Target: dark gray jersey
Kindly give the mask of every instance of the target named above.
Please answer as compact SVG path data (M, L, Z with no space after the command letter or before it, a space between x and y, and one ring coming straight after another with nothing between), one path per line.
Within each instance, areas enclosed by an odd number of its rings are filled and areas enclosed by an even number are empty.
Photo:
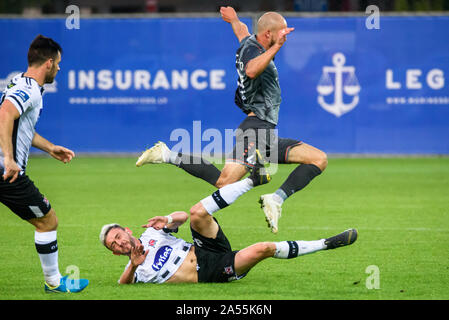
M255 34L242 39L240 46L236 54L236 65L238 76L238 86L235 97L235 102L245 113L254 112L259 119L264 120L277 125L279 109L281 101L281 92L278 77L278 73L275 65L272 60L265 70L257 77L253 79L249 78L246 74L246 67L248 62L253 59L262 54L266 51L263 47L257 40Z

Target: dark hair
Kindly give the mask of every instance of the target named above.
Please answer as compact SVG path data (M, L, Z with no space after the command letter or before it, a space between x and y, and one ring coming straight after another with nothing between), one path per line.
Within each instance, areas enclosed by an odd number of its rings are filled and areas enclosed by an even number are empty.
M62 49L60 45L52 39L39 34L32 42L29 49L28 54L28 66L37 65L41 65L49 59L56 59L59 51L62 55Z

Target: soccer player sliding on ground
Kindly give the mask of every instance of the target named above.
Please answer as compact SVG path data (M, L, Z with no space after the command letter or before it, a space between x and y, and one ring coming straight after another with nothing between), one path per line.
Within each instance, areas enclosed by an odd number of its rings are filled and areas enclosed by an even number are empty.
M217 221L213 216L214 212L220 209L220 204L224 206L230 204L240 196L255 186L269 182L269 176L263 172L263 168L255 166L247 178L219 189L212 195L202 200L190 209L190 226L193 244L172 235L189 217L187 213L179 211L166 216L157 216L149 219L147 224L143 225L146 230L139 238L134 237L131 230L116 224L109 224L102 227L100 234L100 240L102 244L116 255L125 255L129 256L129 262L119 280L119 284L144 283L187 283L210 282L226 282L242 279L255 265L268 258L289 259L323 250L333 249L354 243L358 235L356 229L349 229L335 236L312 241L302 241L259 242L241 250L233 251L229 242Z
M247 116L237 129L236 138L236 144L232 153L227 156L226 163L221 173L214 165L203 159L195 159L195 156L172 152L163 142L159 142L153 147L145 151L138 159L136 165L140 166L150 163L171 163L181 168L190 174L204 180L218 188L225 186L240 180L254 165L254 151L258 148L269 162L284 164L295 163L300 165L294 169L281 186L273 193L262 195L259 201L264 212L268 225L273 233L278 233L278 220L281 215L283 202L290 196L306 187L312 180L327 168L327 157L324 152L299 140L278 137L275 133L275 129L278 123L278 116L281 100L281 94L277 70L273 60L275 56L286 41L286 36L295 29L287 27L286 21L280 14L273 12L266 12L257 22L257 34L250 35L247 26L240 21L233 7L223 7L219 10L223 19L230 24L240 44L236 56L236 66L238 77L238 86L235 96L235 101L237 105Z

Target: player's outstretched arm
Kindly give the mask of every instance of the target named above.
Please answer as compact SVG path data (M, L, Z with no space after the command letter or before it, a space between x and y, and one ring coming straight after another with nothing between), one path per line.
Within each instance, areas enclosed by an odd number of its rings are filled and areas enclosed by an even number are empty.
M220 10L221 15L223 20L231 24L233 30L235 34L239 41L239 42L244 38L250 35L248 29L248 28L245 24L240 21L234 9L234 8L227 6L229 7L221 7Z
M35 133L32 142L32 146L37 148L50 154L54 158L65 163L69 162L75 157L75 153L71 150L61 146L55 145L44 138L37 133Z
M142 225L142 227L147 228L152 227L157 230L161 230L162 228L166 227L169 229L175 229L177 228L187 221L188 217L188 213L181 211L177 211L165 216L157 216L150 219L149 219L147 224L146 225Z

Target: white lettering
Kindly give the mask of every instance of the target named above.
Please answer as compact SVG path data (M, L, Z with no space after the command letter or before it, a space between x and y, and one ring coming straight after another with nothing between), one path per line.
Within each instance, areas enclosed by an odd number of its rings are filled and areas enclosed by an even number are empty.
M70 14L66 19L66 28L70 30L71 29L80 29L80 10L78 6L76 5L70 5L67 7L65 12L68 14L70 13Z
M161 87L162 88L166 89L170 89L170 86L165 73L163 70L159 70L156 74L155 79L153 83L153 89L157 89Z
M405 72L405 88L412 90L418 90L423 88L423 81L419 80L423 73L422 69L407 69ZM432 89L437 90L444 88L445 84L444 72L440 69L435 68L427 72L426 77L426 82L428 87ZM401 89L403 83L394 80L394 75L392 69L386 69L386 88L392 90Z
M134 87L137 91L138 90L142 88L146 89L150 89L150 80L151 76L149 72L145 70L136 70L134 73Z
M226 84L222 82L222 79L225 75L225 70L211 70L210 75L210 88L214 90L220 90L225 89Z
M190 79L191 81L192 87L198 90L202 90L207 88L207 82L205 81L199 81L198 78L203 77L201 78L206 78L207 77L207 73L205 70L199 69L200 70L195 70L191 75Z
M220 131L216 129L208 129L203 132L202 139L202 141L211 141L211 137L214 140L205 147L204 148L202 152L202 157L205 158L209 157L213 157L221 153L222 149L222 141L223 139Z
M105 69L100 71L88 70L69 70L68 75L68 88L71 90L84 90L89 89L112 90L115 88L121 90L135 89L136 90L157 90L163 89L168 90L170 89L175 90L192 88L196 90L203 90L209 88L212 90L222 90L226 89L226 84L224 78L226 74L225 70L219 69L213 69L209 71L201 69L194 70L190 73L186 70L172 70L168 71L162 70L156 70L154 78L148 70L113 70Z
M115 74L115 80L117 88L121 90L126 90L130 88L132 83L132 73L130 70L126 70L124 73L124 82L123 79L123 72L119 70Z
M406 73L406 85L408 89L420 89L422 88L422 84L419 82L418 78L421 74L422 73L421 70L417 69L408 69Z
M380 271L378 266L374 265L371 265L366 268L365 273L369 274L369 275L366 279L365 284L367 289L380 289Z
M375 29L380 29L380 12L379 8L375 5L369 5L366 9L365 13L371 15L366 18L365 25L368 30Z
M94 71L91 71L91 70L86 73L85 71L80 71L78 75L78 87L81 89L85 89L86 87L89 89L94 89L95 87L95 75Z
M183 89L187 89L188 87L188 73L185 69L180 72L176 70L173 70L172 73L172 88L175 89L181 88Z
M109 70L103 70L99 71L97 76L98 78L98 88L102 90L109 90L113 87L114 83L112 77L112 72Z
M72 90L76 88L76 75L75 71L71 70L70 70L68 74L68 85L70 90Z
M389 68L386 72L386 85L387 89L399 89L401 88L401 84L398 82L394 82L393 77L393 71L390 69Z
M441 89L444 87L445 83L444 74L442 70L438 69L433 69L428 72L426 79L427 83L429 87L435 90Z

